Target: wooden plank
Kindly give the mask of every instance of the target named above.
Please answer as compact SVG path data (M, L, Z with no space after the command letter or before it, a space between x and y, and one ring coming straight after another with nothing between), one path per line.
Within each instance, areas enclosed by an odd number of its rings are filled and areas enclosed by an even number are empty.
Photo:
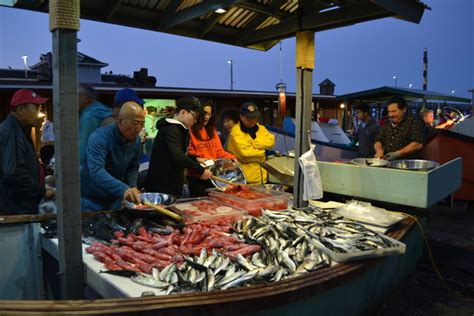
M255 12L263 14L269 16L274 17L280 20L287 18L291 15L281 10L275 6L273 5L265 5L249 1L243 1L237 4L236 5L236 6Z
M57 221L58 225L60 281L61 294L63 299L77 299L83 297L82 231L80 205L80 192L78 138L78 109L77 86L77 32L59 29L53 32L53 105L55 122L54 126L55 136L56 177L57 189L56 193L58 214Z
M309 150L310 135L311 129L311 115L312 93L312 79L313 73L312 69L305 69L297 68L296 76L297 74L296 115L295 123L296 127L295 136L295 157L294 172L295 176L294 181L294 203L296 207L302 207L307 205L307 202L303 202L303 181L304 179L302 171L297 158Z
M392 12L386 11L381 8L374 5L368 6L352 7L349 9L344 7L330 11L308 15L297 16L293 16L277 24L266 27L250 34L245 38L239 41L244 45L251 45L255 43L259 43L264 41L284 39L293 36L297 31L306 30L317 32L334 28L346 26L364 21L377 19L395 15Z
M5 224L20 223L24 223L41 222L50 220L56 218L56 214L29 214L27 215L8 215L0 216L0 225Z

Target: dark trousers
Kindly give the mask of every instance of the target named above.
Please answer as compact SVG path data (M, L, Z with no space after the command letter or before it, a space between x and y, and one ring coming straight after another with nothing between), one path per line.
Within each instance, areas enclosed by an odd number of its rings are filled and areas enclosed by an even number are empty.
M207 196L207 194L206 189L214 187L211 181L209 180L202 180L198 178L188 176L187 179L188 184L191 198L192 197L196 197Z

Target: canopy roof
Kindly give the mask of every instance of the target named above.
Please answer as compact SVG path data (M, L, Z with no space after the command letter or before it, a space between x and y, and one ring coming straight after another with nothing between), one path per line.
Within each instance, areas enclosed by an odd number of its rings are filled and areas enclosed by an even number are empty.
M378 88L357 92L338 96L337 99L340 100L363 101L367 102L380 101L387 101L391 97L395 95L403 96L406 100L417 100L421 99L432 100L438 100L458 102L466 103L470 103L472 101L470 99L459 97L452 95L443 94L438 92L415 89L402 88L394 87L384 86Z
M388 17L394 17L416 23L420 22L425 9L430 9L420 0L255 0L116 0L80 0L81 18L102 22L127 26L189 37L266 51L283 39L295 36L296 32L308 30L317 32L350 25L366 21ZM35 11L48 12L48 0L15 0L11 6ZM217 9L224 9L225 13L216 13Z

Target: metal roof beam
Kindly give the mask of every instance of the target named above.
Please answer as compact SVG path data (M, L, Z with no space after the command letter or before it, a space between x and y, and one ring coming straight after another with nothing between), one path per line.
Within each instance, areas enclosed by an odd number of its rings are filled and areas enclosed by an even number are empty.
M220 8L225 8L237 4L242 0L220 0L218 1L205 1L187 8L179 11L174 14L164 15L162 20L158 28L159 31L165 31L170 29L176 26L186 22L200 17L211 12L216 10Z
M199 38L204 38L208 32L212 31L211 30L217 23L221 17L222 15L217 13L213 13L204 23L200 30L199 34Z
M256 43L272 40L279 40L293 36L298 31L311 30L316 32L337 27L346 26L361 22L386 17L394 15L376 6L364 6L362 7L354 7L350 9L344 8L340 8L335 10L309 15L304 15L300 17L293 17L282 22L253 32L246 37L238 41L246 46Z
M113 0L109 8L106 12L105 22L109 21L114 14L120 6L123 1L124 0Z
M281 20L286 18L290 16L290 14L286 13L283 11L279 10L280 5L278 7L271 5L263 5L258 3L247 1L243 1L235 5L237 6L244 9L269 16L277 18Z
M241 45L243 40L253 33L257 27L263 23L268 17L266 15L262 14L257 14L251 21L247 23L247 24L238 35L238 36L235 40L235 44L237 45ZM286 0L274 0L271 5L274 8L278 8L278 10L285 1L286 3Z
M417 4L411 0L372 0L373 3L383 8L396 14L398 18L415 23L420 23L425 8L421 4Z

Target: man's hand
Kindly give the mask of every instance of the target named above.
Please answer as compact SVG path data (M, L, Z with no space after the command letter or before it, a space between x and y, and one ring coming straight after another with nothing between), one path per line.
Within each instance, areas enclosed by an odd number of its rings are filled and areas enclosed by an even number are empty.
M384 159L390 161L398 159L400 156L400 152L398 151L394 151L396 152L390 152L386 154L383 158Z
M209 159L198 157L196 157L196 161L202 164L203 164Z
M202 180L206 180L210 179L213 175L212 172L206 169L201 175L200 178Z
M141 203L141 199L140 196L141 192L135 187L134 187L127 189L124 194L124 199L133 203Z
M374 157L377 158L382 158L384 156L384 152L383 150L379 150L378 152L377 150Z

